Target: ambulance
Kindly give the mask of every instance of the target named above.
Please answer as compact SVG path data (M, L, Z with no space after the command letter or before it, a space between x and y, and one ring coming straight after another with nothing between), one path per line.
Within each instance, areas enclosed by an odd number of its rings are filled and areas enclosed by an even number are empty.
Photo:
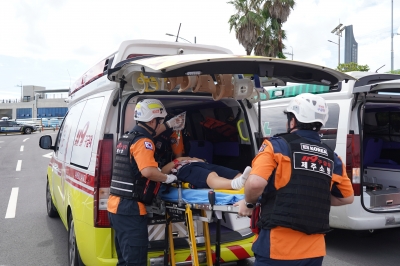
M329 117L325 125L319 133L322 141L333 149L341 158L346 165L346 171L352 183L354 194L354 202L348 205L331 207L329 221L332 228L356 230L357 234L368 235L379 229L395 228L400 226L400 159L399 155L400 143L400 75L358 71L347 73L357 79L338 83L336 87L323 86L317 86L310 84L291 84L286 86L269 89L270 100L261 104L261 119L264 126L266 137L285 131L285 127L281 122L283 112L293 97L303 92L315 93L324 98L329 108Z
M136 103L142 99L155 98L161 100L168 112L186 112L186 124L183 133L190 137L187 155L203 158L212 163L243 171L252 161L264 136L257 110L260 106L260 102L268 100L269 96L264 87L281 85L292 81L334 85L344 80L348 81L351 77L331 69L316 65L273 58L234 55L227 49L214 46L143 40L124 41L117 51L98 63L81 76L70 89L68 111L53 142L50 135L41 136L39 146L53 151L47 170L46 200L48 216L60 218L68 232L68 251L69 265L117 265L117 255L114 245L114 234L108 219L107 208L116 142L123 133L132 129L136 123L133 118ZM248 259L253 256L251 248L254 237L248 218L238 218L234 213L227 213L220 228L210 222L211 248L213 252L213 262L207 261L205 249L204 232L201 221L195 223L197 254L191 254L185 222L173 223L172 231L174 250L173 257L176 265L192 265L192 258L196 256L199 263L250 265ZM165 220L154 217L149 218L149 238L148 265L165 265L164 251L166 247ZM206 126L207 121L218 121L230 129L230 136L219 127ZM154 206L148 206L148 214ZM220 247L216 253L216 244Z

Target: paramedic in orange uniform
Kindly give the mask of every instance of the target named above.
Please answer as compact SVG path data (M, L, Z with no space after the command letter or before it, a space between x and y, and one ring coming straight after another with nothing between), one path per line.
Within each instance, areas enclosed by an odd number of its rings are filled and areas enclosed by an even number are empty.
M157 136L154 140L156 150L155 154L156 160L159 164L160 169L165 165L170 162L174 159L183 156L185 152L184 141L180 131L173 130L173 128L168 128L166 124L160 126L163 132ZM166 117L166 119L174 117L168 114Z
M239 215L248 216L252 214L253 208L259 201L261 208L258 222L259 234L254 243L252 249L255 255L255 265L260 266L272 265L297 266L309 265L313 266L322 265L323 258L326 254L324 235L329 231L329 216L330 206L339 206L352 203L354 199L352 185L346 173L346 166L338 156L326 145L322 144L318 132L328 119L328 106L322 97L308 93L304 93L293 98L285 112L288 119L287 126L287 134L280 134L264 141L260 148L258 155L253 159L251 172L245 185L245 199L235 204L239 206Z
M148 240L148 235L146 210L144 202L149 203L158 191L159 182L170 183L177 179L175 175L169 174L164 174L158 169L158 165L154 157L155 148L154 147L153 138L165 130L164 121L166 114L165 108L159 100L151 99L146 99L136 103L134 117L137 124L129 134L123 135L118 141L116 149L116 154L111 183L107 209L109 213L109 218L111 226L115 232L115 245L118 257L118 265L142 266L147 264ZM177 126L182 123L182 119L175 117L165 122L167 127L172 127Z

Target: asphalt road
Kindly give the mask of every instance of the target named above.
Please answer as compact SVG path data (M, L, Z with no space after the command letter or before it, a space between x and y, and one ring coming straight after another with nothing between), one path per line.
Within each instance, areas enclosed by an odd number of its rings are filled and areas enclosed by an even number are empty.
M67 231L59 218L54 219L47 217L45 199L46 173L49 157L43 157L51 152L38 148L39 137L44 133L37 132L30 135L0 135L0 266L19 266L68 265L67 248ZM324 266L366 266L389 265L400 265L400 228L376 231L372 234L363 234L359 232L340 230L335 230L326 235L327 253L323 263ZM45 134L51 134L54 142L56 134L52 131L46 131Z
M60 219L52 219L47 216L45 195L47 166L50 158L42 156L50 153L50 151L40 149L38 145L40 136L44 133L36 132L30 135L0 135L0 265L14 266L21 265L68 265L67 246L67 232ZM17 192L17 202L10 200L13 191L14 197ZM55 138L56 134L52 131L45 132ZM15 217L13 217L13 210L15 210ZM19 169L18 164L21 160Z

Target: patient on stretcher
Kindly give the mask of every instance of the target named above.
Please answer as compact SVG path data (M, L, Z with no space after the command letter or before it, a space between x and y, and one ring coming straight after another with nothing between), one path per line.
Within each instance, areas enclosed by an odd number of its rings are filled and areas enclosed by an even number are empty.
M193 157L178 157L173 161L164 166L161 171L166 174L175 174L180 181L189 183L192 188L201 188L224 189L230 189L239 190L244 187L244 185L251 171L251 166L246 167L243 173L229 168L208 163L201 159Z

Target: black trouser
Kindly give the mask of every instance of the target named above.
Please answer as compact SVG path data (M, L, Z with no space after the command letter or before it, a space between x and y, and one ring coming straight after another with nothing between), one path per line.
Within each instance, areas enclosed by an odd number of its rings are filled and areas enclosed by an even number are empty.
M147 217L146 215L124 215L109 213L109 218L111 225L115 232L115 245L118 258L118 262L117 266L142 266L147 265L148 240Z

